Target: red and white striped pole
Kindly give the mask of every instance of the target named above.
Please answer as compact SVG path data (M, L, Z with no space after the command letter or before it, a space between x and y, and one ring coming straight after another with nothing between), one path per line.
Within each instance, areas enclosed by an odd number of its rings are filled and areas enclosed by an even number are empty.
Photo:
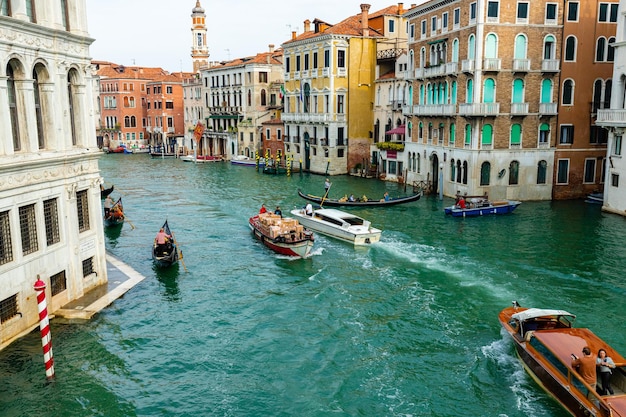
M38 274L37 279L34 285L34 288L37 293L38 310L43 351L46 374L46 378L50 380L54 379L55 374L54 371L53 356L51 342L51 337L45 293L46 284L42 281Z

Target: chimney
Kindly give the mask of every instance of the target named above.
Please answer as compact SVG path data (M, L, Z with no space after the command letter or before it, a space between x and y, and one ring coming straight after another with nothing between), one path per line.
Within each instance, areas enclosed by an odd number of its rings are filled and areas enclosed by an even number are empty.
M369 37L369 24L368 13L370 6L369 4L362 4L360 5L361 11L361 20L362 36L365 37Z
M292 40L295 40L296 38L296 31L292 31Z
M275 45L273 44L269 44L269 52L272 53L274 52Z
M310 20L308 19L304 21L304 33L306 33L310 31Z
M404 12L403 4L404 3L400 2L398 4L398 15L402 15Z

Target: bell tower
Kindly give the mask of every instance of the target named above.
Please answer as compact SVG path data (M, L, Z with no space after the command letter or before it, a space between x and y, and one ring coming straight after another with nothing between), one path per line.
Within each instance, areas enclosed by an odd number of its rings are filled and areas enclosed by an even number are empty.
M207 31L205 19L206 18L205 11L201 6L199 0L197 0L196 5L193 9L191 14L192 22L191 30L192 32L192 43L191 54L193 65L193 70L195 73L199 72L200 68L208 65L209 51L207 41Z

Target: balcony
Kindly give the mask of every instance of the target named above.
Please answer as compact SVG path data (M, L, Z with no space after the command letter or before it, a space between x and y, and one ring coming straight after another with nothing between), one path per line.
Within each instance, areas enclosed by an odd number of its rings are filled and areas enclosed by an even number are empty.
M530 69L530 60L528 59L514 59L512 64L513 68L513 71L518 72L528 72Z
M497 116L499 113L499 109L500 103L460 103L459 106L459 115L464 116Z
M558 72L560 68L560 65L559 60L549 59L544 59L542 62L542 72Z
M501 70L501 60L498 58L485 58L483 62L483 70L492 72Z
M417 105L413 106L414 115L421 116L452 116L456 114L456 104L439 104L437 105Z
M424 68L416 68L415 71L415 77L416 79L420 79L424 78Z
M553 116L557 115L557 103L540 103L539 106L539 114L543 116L543 115L548 116Z
M462 72L467 73L473 73L475 70L475 61L473 60L462 60L461 64L461 68Z
M599 109L597 112L596 125L606 127L626 127L626 109Z
M523 116L528 115L529 103L511 103L511 109L510 114L516 116Z

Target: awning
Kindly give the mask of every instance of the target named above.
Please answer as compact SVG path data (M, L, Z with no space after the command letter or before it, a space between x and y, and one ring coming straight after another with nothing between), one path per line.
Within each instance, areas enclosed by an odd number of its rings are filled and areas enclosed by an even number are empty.
M391 135L396 134L401 135L405 135L405 125L401 125L397 127L385 132L386 135Z

